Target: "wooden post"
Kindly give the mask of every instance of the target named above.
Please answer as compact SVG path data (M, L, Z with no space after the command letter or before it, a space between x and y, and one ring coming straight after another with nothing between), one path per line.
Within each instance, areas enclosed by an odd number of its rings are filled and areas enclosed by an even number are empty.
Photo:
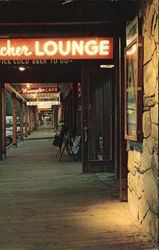
M36 106L36 131L39 125L39 115L38 106Z
M0 83L0 160L4 159L3 158L3 155L2 150L3 152L2 147L2 93L3 83Z
M5 110L3 110L4 104L3 106L4 91L4 83L1 83L0 86L0 158L1 162L3 159L3 155L4 139L3 132L4 134L3 128L4 130L4 115L3 111Z
M20 100L20 139L22 142L23 138L23 102L24 101Z
M32 131L31 128L31 107L29 105L29 135L30 135Z
M13 93L12 96L13 110L13 146L16 146L17 148L17 105L16 94Z
M33 129L35 132L36 128L36 106L33 106L32 110L32 114L33 120L32 118Z
M120 97L120 201L127 201L128 199L128 190L127 177L128 173L127 162L126 140L124 138L124 65L124 45L125 37L122 42L121 44L121 38L119 41L119 73L120 71L119 79L120 87L119 91Z
M5 158L6 156L6 93L5 84L3 84L2 89L2 153Z
M27 139L28 135L28 108L26 104L25 105L25 136Z
M55 127L54 124L54 106L52 104L52 123L53 129Z
M31 111L31 133L34 129L34 108L32 106Z

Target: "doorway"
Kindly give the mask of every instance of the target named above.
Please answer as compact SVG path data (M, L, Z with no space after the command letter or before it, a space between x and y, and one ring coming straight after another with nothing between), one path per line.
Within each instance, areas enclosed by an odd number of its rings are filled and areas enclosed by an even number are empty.
M115 130L114 121L115 106L114 103L114 89L113 70L107 70L91 67L93 68L82 68L82 77L81 81L82 89L82 109L83 113L82 118L83 131L82 150L82 156L83 172L89 172L114 171L114 128Z

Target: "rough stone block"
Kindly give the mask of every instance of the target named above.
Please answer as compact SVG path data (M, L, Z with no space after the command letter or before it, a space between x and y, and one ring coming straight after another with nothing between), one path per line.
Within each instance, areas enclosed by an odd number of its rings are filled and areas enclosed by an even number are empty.
M149 207L148 202L145 200L144 195L139 201L139 221L142 222L145 216L149 209Z
M157 241L158 239L158 217L154 215L151 211L148 211L148 212L145 218L142 223L143 226L145 231L150 234L151 234L153 238Z
M155 96L155 89L157 82L157 73L158 75L156 68L154 68L152 61L152 59L149 63L144 66L144 91L145 97L150 97Z
M157 169L158 169L159 163L159 158L157 154L156 153L155 151L154 154L154 158Z
M152 4L150 7L150 9L147 21L147 30L150 35L153 36L157 28L157 20L158 22L157 18L157 14L155 8L156 7Z
M141 165L141 152L137 151L134 150L134 162L135 162L140 165Z
M150 97L148 98L144 98L144 107L151 107L155 105L155 98L154 97Z
M157 215L158 211L158 177L155 176L152 169L149 170L144 173L144 194L145 198L148 202L149 205L156 215Z
M136 172L136 169L134 167L134 151L129 150L128 153L128 169L134 176Z
M144 173L146 171L150 168L151 168L152 160L153 155L149 154L148 151L144 151L142 154L141 161L141 165L139 169L139 171Z
M158 125L157 125L153 123L152 124L152 133L151 134L152 138L155 138L153 139L158 140Z
M157 83L155 90L155 102L158 103L159 103L158 94L159 96L158 89L158 85Z
M151 121L156 124L158 124L159 123L158 116L158 104L155 105L155 106L150 109L151 117Z
M158 140L155 140L154 146L154 150L157 155L159 150L158 147Z
M143 134L146 139L151 133L152 125L151 126L151 121L150 112L149 111L145 111L143 114Z
M141 174L137 172L136 171L136 175L134 176L130 173L129 172L128 179L128 185L131 191L134 191L136 195L138 198L139 199L141 198L144 191L144 185L143 181L142 174Z
M139 210L138 203L138 199L134 192L133 191L131 192L128 188L128 209L131 215L137 220L139 219Z
M148 150L148 153L153 154L154 150L155 139L150 136L151 137L147 137L149 138L143 140L143 151L147 152Z
M144 37L144 64L145 64L150 60L151 60L153 54L156 48L156 45L154 40L148 32L145 32ZM147 31L147 26L146 29Z

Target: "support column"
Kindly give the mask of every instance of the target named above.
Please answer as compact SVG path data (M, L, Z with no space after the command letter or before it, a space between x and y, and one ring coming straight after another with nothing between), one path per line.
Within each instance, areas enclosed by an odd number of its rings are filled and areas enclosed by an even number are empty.
M39 125L39 115L38 106L36 106L36 131Z
M17 148L17 105L16 94L12 94L12 98L13 108L13 146L16 146Z
M31 124L32 126L31 121L31 107L29 105L29 135L30 135L32 131L31 128Z
M20 100L20 139L22 142L23 138L23 102L24 101Z
M27 139L28 135L28 108L26 104L25 105L25 136Z
M55 127L54 124L54 106L52 104L52 123L53 129Z
M5 84L3 84L2 89L2 153L5 158L6 156L6 93Z
M3 83L0 83L0 160L4 159L3 158L2 149L2 93Z
M31 132L33 132L34 128L34 116L33 107L31 107Z
M58 106L56 106L58 105L54 106L54 126L57 131L58 127Z
M33 106L32 109L32 121L33 131L37 130L36 129L36 106Z

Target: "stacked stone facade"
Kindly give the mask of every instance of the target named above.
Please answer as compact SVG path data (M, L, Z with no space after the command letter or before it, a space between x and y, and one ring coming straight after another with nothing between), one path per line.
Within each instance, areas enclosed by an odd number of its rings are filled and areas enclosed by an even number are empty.
M158 0L146 0L143 4L140 14L142 18L142 34L144 38L144 52L143 73L144 77L143 82L143 115L142 120L143 124L143 137L142 150L138 150L136 147L128 151L128 197L129 211L135 218L141 222L145 231L151 234L156 240L158 237L158 127L159 123L158 118L158 104L159 106L158 97Z

